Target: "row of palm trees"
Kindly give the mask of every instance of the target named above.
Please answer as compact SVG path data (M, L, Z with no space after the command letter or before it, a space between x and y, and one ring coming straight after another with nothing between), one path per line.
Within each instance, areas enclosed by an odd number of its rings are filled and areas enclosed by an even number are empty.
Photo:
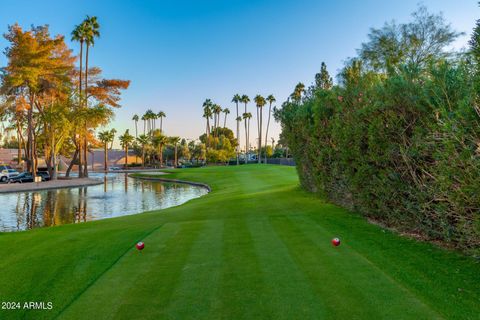
M153 147L157 151L156 155L159 161L159 165L163 167L163 151L166 145L172 145L174 148L174 163L176 167L178 164L178 145L181 141L180 137L169 137L163 134L160 129L154 129L145 134L140 134L137 138L130 134L129 129L127 129L123 135L118 138L121 146L125 153L125 167L128 167L128 152L131 147L140 147L142 155L142 166L145 167L146 159L146 149L149 147ZM116 131L115 129L102 131L98 135L98 139L102 142L104 150L104 165L105 171L108 170L108 150L112 149Z
M211 99L206 99L203 105L203 109L204 113L203 117L205 117L207 121L206 130L207 141L206 148L210 147L209 144L209 138L212 133L214 138L218 138L221 119L221 114L224 114L223 124L223 128L227 128L226 127L227 116L230 114L230 110L227 108L223 108L219 105L211 101ZM210 119L212 119L214 124L210 127Z
M232 102L235 103L236 111L236 133L237 145L236 154L237 166L240 161L239 157L240 151L240 125L243 119L245 131L245 163L249 162L247 154L249 149L250 131L250 121L252 117L252 113L248 111L248 103L251 101L248 95L235 94L232 99ZM265 148L268 143L268 132L270 124L272 105L276 100L274 96L271 94L266 98L260 95L255 96L254 101L256 106L258 138L257 155L258 163L261 163L261 157L263 122L263 108L268 102L269 108L265 136ZM203 116L206 120L206 127L207 141L211 132L215 135L216 131L218 131L218 120L221 112L225 113L224 127L226 127L226 120L227 116L231 111L227 108L223 109L217 104L213 103L210 99L206 99L202 106L203 108ZM241 115L239 109L239 104L244 104L244 111ZM210 125L210 120L213 117L214 122L212 128ZM265 164L266 162L267 154L265 151Z
M141 120L143 121L143 134L151 133L152 132L157 129L156 122L158 118L159 120L159 128L162 133L163 131L163 120L166 116L165 112L161 111L160 112L156 113L150 109L148 109L145 113L145 114L141 116L141 119L136 113L132 118L133 122L134 120L135 126L135 137L138 137L138 121Z

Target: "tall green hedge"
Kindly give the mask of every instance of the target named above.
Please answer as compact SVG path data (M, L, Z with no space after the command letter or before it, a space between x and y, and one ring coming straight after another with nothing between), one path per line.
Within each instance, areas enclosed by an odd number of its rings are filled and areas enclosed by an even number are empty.
M282 135L295 159L302 186L327 198L336 203L403 231L421 234L432 240L439 240L475 254L480 253L480 102L478 95L478 78L477 65L468 54L446 57L440 54L431 56L424 63L414 63L405 58L383 70L374 69L364 58L353 59L341 72L338 85L328 87L316 82L301 98L293 96L274 113L282 125Z

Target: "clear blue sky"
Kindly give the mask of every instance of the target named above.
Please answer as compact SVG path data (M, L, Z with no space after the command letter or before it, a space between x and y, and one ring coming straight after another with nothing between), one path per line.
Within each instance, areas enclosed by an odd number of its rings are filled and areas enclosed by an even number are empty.
M417 0L388 1L376 0L294 1L271 0L139 1L67 1L20 1L0 0L0 31L6 32L8 24L18 23L23 26L49 24L52 33L69 35L73 27L87 15L97 15L101 26L101 35L91 53L91 63L102 68L106 77L128 79L132 82L122 101L123 107L117 111L115 126L121 131L134 125L130 120L134 113L142 114L148 108L166 112L165 130L167 134L197 139L204 129L201 105L206 97L233 111L227 125L234 128L233 105L229 102L234 93L247 94L251 97L257 94L274 94L279 104L284 101L298 81L310 84L322 61L326 62L331 73L335 74L347 57L353 56L371 27L380 27L387 21L406 22L418 4ZM456 43L456 47L465 46L476 19L480 17L480 11L475 0L432 0L421 2L434 12L442 11L454 29L468 33ZM278 124L273 124L272 136L276 139L280 130ZM0 66L5 66L6 60L3 53L0 57ZM3 51L7 44L2 37L0 45ZM254 124L251 130L252 137L257 134ZM78 44L70 44L77 53Z

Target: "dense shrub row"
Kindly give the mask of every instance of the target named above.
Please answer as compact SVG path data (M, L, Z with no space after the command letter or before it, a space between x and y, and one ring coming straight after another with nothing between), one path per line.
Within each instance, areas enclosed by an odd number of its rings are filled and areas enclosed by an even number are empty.
M423 8L414 14L413 22L403 25L387 24L381 29L372 30L368 43L362 45L358 57L349 61L339 75L337 85L333 85L324 64L314 84L305 91L302 84L297 85L296 90L275 114L282 125L282 135L295 159L302 186L308 190L318 193L334 202L401 230L422 234L430 239L441 240L471 252L479 253L480 237L480 114L478 61L474 53L452 54L444 50L458 34L452 31L440 15L431 15ZM474 33L471 46L476 46Z

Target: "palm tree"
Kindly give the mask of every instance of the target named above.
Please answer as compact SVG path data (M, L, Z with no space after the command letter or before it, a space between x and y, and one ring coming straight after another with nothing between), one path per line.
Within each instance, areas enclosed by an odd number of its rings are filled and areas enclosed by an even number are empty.
M97 20L97 17L94 16L90 17L88 15L84 21L85 25L85 41L86 47L85 70L85 107L88 107L88 68L89 50L90 46L94 45L95 38L97 38L100 36L99 29L100 27ZM87 162L88 164L87 153L87 135L85 135L84 140L84 177L88 177L88 167ZM87 123L85 123L85 132L87 129Z
M75 27L71 34L71 41L76 41L80 43L80 61L79 80L78 93L80 97L82 90L82 80L83 66L82 68L83 60L83 47L85 40L86 34L86 30L87 26L84 20L82 23L76 26Z
M261 156L262 136L262 121L263 107L266 103L266 101L264 97L260 95L257 95L254 99L257 109L257 114L258 134L258 149L257 151L258 155L258 160L257 158L259 165L261 162Z
M163 135L161 130L155 130L153 134L152 142L154 146L158 148L158 154L160 167L164 166L163 165L163 150L164 146L168 143L168 138L164 135Z
M143 119L143 135L146 135L146 126L147 116L145 113L141 118L142 121Z
M113 139L114 133L110 130L111 131L108 130L104 131L103 131L98 134L98 139L103 143L104 149L104 170L107 171L108 169L108 145Z
M135 123L135 141L138 137L138 126L139 116L136 114L134 114L134 117L133 115L132 119ZM135 163L139 162L138 161L138 158L136 154L135 155Z
M139 116L136 114L135 114L132 119L135 123L135 138L139 137L138 136L138 126Z
M220 105L216 104L214 104L212 110L214 114L214 138L217 137L218 137L218 130L220 119L220 114L222 111L222 109Z
M145 148L148 144L150 140L148 136L144 134L142 134L136 139L141 146L142 148L142 166L144 169L145 165Z
M269 123L270 125L271 111L272 103L276 102L276 100L275 98L271 93L266 99L269 103L268 119L266 128L265 145L265 146L267 145L268 137ZM265 151L265 164L267 164L267 157L266 148ZM272 149L273 151L273 147L272 145ZM273 141L273 138L272 139Z
M80 42L80 59L79 80L78 93L79 105L81 108L83 99L82 98L82 89L83 57L83 46L85 42L86 38L87 25L84 20L83 22L75 27L71 34L71 40ZM78 159L79 177L82 178L84 173L82 164L83 158L82 150L83 150L82 146L82 142L78 141L77 142L79 156Z
M147 131L149 136L151 136L153 128L153 125L156 115L151 109L148 109L145 114L145 119L147 122Z
M299 103L301 99L302 95L305 91L305 86L303 83L299 82L295 87L294 91L291 95L290 97L296 102Z
M239 158L240 148L239 140L237 137L237 145L236 149L237 153L237 165L239 165L239 160L240 162ZM234 120L236 120L237 126L238 129L241 121L242 121L242 117L240 116L239 116Z
M248 112L249 113L245 112L247 113L243 113L243 118L246 124L246 129L245 131L246 135L246 139L245 158L245 164L249 163L248 162L249 141L249 137L250 119L252 118L252 114Z
M160 120L160 129L163 133L163 118L167 117L166 116L165 112L161 111L157 114L157 115Z
M158 116L156 112L155 114L152 110L152 116L151 114L152 122L152 131L156 129L156 121L158 118Z
M112 149L113 147L113 145L116 133L117 133L117 130L114 128L112 128L110 132L111 132L112 138L111 136L110 147L109 149Z
M208 152L209 143L210 127L209 119L211 119L212 115L212 103L210 99L206 99L204 103L203 104L203 108L204 114L203 112L203 117L206 118L206 148Z
M250 100L248 96L244 94L243 96L242 94L240 101L245 104L245 109L244 114L248 113L247 112L247 105ZM248 131L247 130L247 118L244 117L245 131ZM245 163L249 162L248 161L246 157L245 159ZM247 136L247 132L246 132L246 136ZM247 149L246 150L247 152Z
M125 152L125 168L129 167L128 166L128 148L134 140L136 138L129 134L129 130L127 129L123 135L119 136L120 143Z
M170 143L174 145L174 166L177 167L178 165L178 144L180 141L181 140L180 137L170 137Z
M224 126L222 127L226 128L226 122L227 116L230 112L231 111L227 108L226 108L222 111L225 115L224 122Z
M241 100L241 96L239 94L235 94L233 98L232 97L232 102L234 102L236 106L236 120L237 124L236 129L236 137L237 141L236 154L237 165L239 165L239 156L240 140L239 142L240 129L239 129L241 118L239 114L239 112L238 105ZM240 121L238 120L240 117Z

